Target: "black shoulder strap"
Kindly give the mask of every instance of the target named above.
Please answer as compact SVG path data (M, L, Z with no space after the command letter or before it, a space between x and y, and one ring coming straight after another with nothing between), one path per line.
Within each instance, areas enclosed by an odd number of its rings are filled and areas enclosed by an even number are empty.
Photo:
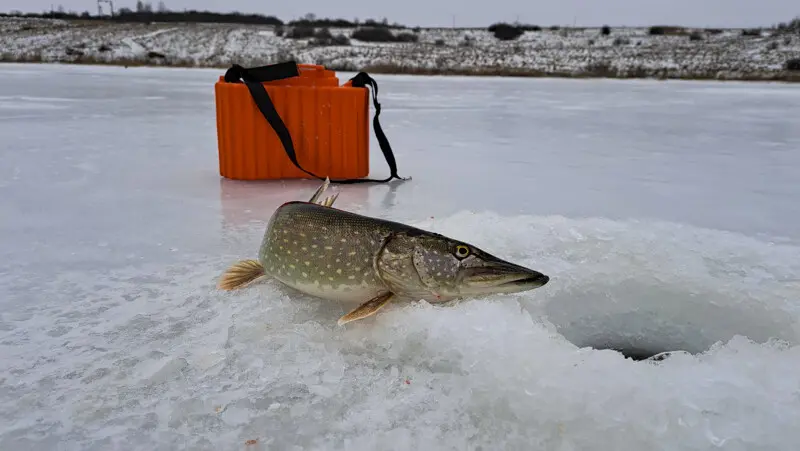
M243 82L248 88L255 103L267 121L275 131L281 142L287 155L294 165L307 174L318 179L325 179L302 168L297 159L296 153L290 133L277 112L265 88L261 83L293 77L299 75L298 67L295 61L289 61L270 65L251 68L244 68L236 63L228 69L224 77L225 81L231 83ZM378 118L381 107L377 100L378 88L377 82L366 73L362 72L351 79L353 87L372 87L373 104L376 110L373 122L373 127L381 149L390 169L390 176L385 179L372 179L368 178L354 179L331 180L331 183L348 184L373 182L378 183L388 182L395 178L402 180L407 180L411 178L402 178L397 173L397 166L392 150L379 122Z

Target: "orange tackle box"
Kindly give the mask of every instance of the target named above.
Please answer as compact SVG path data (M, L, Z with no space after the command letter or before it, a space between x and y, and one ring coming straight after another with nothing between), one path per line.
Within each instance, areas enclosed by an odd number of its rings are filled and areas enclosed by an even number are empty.
M378 85L368 74L361 72L340 86L335 72L318 65L298 64L291 61L248 69L235 64L215 83L216 117L220 175L228 179L253 180L299 178L330 178L333 183L385 182L398 177L394 155L378 120L380 105L377 100ZM379 180L363 178L369 174L369 86L372 90L372 99L376 110L372 126L391 172L387 179Z

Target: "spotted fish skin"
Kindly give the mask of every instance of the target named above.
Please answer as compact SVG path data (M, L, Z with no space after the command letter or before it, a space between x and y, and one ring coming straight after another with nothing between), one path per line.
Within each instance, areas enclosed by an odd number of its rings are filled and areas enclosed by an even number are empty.
M402 224L370 218L345 211L308 202L289 202L279 207L270 219L259 252L259 260L268 276L309 295L337 301L350 302L362 302L386 291L386 287L375 271L373 261L383 244L384 239L396 230L402 229Z
M332 207L337 195L317 201L330 181L326 181L308 201L292 201L281 205L270 218L258 252L258 260L242 260L228 268L218 285L221 289L230 290L241 288L262 279L273 279L306 294L329 300L358 303L358 307L339 319L339 325L373 315L392 300L426 300L430 302L440 302L470 296L528 291L548 284L549 277L537 271L503 260L471 244L397 222L357 214Z

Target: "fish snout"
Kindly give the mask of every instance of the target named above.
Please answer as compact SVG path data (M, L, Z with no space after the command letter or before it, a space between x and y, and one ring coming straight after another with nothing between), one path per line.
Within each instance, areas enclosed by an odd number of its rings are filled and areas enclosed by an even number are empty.
M544 274L537 271L530 271L530 275L526 278L519 282L526 282L536 286L536 287L540 287L545 285L550 281L550 277Z
M550 281L550 277L538 271L515 264L501 260L489 260L484 262L479 266L469 268L464 275L464 283L471 287L488 292L509 293L524 291L544 286Z
M543 286L549 282L550 278L541 272L526 268L514 265L515 269L506 270L505 277L509 280L502 284L504 285L508 285L532 288L537 288Z

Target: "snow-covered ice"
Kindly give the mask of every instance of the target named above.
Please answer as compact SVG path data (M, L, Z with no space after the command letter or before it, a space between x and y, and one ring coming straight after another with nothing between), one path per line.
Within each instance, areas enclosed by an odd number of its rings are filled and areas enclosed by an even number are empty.
M233 294L216 291L215 281L230 262L255 256L266 222L275 207L286 200L308 198L317 181L242 182L220 179L217 167L213 84L222 71L37 65L1 65L0 74L0 384L0 450L348 449L705 450L790 450L800 443L800 189L795 172L800 160L800 88L774 84L379 76L382 123L395 151L401 175L414 177L404 184L339 186L338 207L404 221L460 238L552 276L550 284L529 293L466 301L451 306L393 305L369 320L336 327L345 306L304 297L268 282ZM635 361L607 348L646 353L685 350L659 363ZM373 137L372 176L388 173Z

